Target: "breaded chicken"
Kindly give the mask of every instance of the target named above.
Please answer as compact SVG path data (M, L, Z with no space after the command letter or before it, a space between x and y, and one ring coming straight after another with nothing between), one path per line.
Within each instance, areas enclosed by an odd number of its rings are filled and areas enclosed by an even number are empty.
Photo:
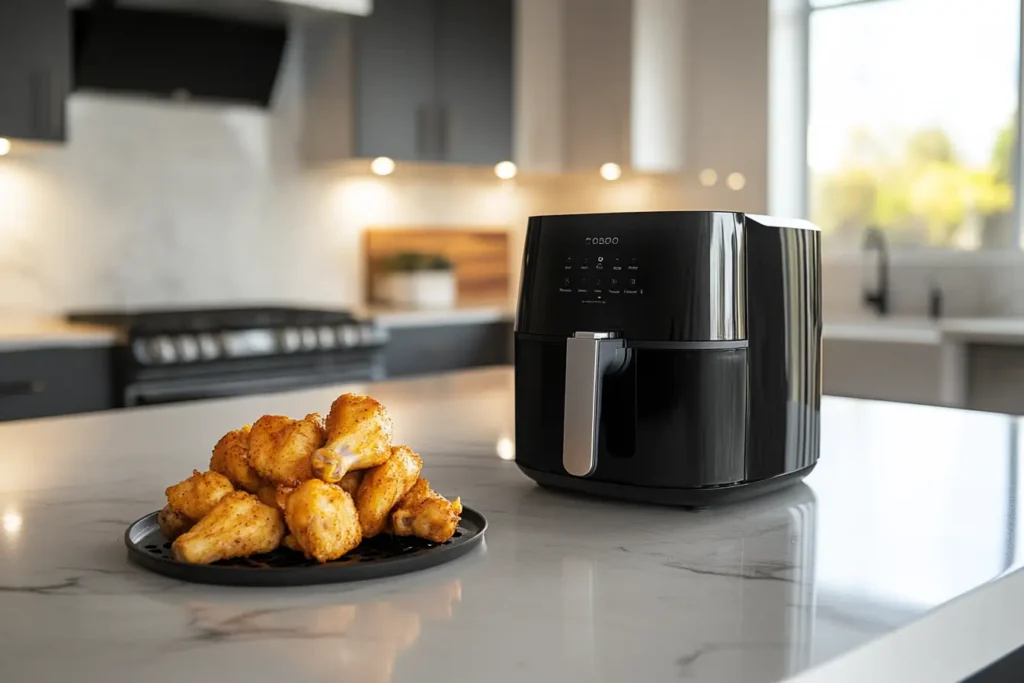
M228 478L236 488L253 493L257 492L265 483L249 463L249 438L251 429L251 425L246 425L239 429L231 431L224 435L213 448L210 464L210 470L222 474Z
M354 498L365 473L368 470L357 470L346 473L339 483L339 486Z
M195 469L192 476L166 489L166 494L169 505L176 511L182 514L193 522L197 522L212 510L214 506L218 504L222 498L234 491L234 487L228 478L218 472L209 472L201 473Z
M392 453L389 459L382 464L366 471L355 497L355 502L361 526L363 538L370 538L385 530L391 510L416 482L422 467L422 462L419 456L406 446L397 446L392 448Z
M358 516L352 498L338 486L326 483L318 479L311 479L299 485L287 498L285 517L288 528L307 557L313 558L322 563L337 559L357 546L362 539Z
M301 420L294 420L285 416L265 415L253 424L249 440L249 463L261 477L274 484L294 486L312 477L310 458L313 452L324 445L325 435L323 419L314 412Z
M440 543L446 541L455 533L462 510L460 498L449 501L430 489L428 481L420 477L407 494L397 504L391 514L391 532L399 536L413 536Z
M264 486L256 493L260 500L265 504L276 507L284 513L286 501L288 497L294 489L294 487L279 485L277 486Z
M172 541L182 534L189 530L195 523L182 513L176 510L168 504L158 513L157 518L159 528L166 539Z
M286 532L283 516L278 509L262 504L255 495L239 491L223 498L209 513L187 532L178 537L172 545L173 556L180 561L195 564L207 564L221 560L269 552L279 547Z
M286 535L282 541L282 546L291 550L305 554L301 546L298 542L295 536L289 533L290 534Z
M314 475L329 483L339 483L348 471L366 469L382 464L391 455L392 422L384 406L371 397L347 393L340 396L333 402L326 421L327 443L313 454L312 463Z

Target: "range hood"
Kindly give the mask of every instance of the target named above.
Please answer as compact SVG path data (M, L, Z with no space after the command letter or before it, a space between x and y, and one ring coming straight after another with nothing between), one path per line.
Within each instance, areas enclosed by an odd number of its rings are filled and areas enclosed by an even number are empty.
M140 94L153 97L243 103L266 107L270 103L288 33L289 21L311 13L367 14L373 8L370 0L140 0L79 2L72 0L74 90Z

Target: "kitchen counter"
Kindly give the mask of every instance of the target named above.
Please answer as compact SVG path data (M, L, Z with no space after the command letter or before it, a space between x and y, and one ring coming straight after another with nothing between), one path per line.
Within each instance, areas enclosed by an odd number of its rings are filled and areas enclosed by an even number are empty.
M932 320L924 317L902 316L879 317L828 318L823 325L823 337L828 339L938 345L948 342L965 343L1024 344L1024 318L943 318Z
M498 369L349 387L379 397L394 416L397 440L421 452L431 484L486 514L490 524L485 546L460 560L416 574L351 584L282 589L232 588L186 584L149 573L127 562L122 536L129 522L162 506L164 488L202 466L221 433L270 412L298 415L327 408L339 387L0 425L0 612L0 654L6 682L242 680L349 681L499 681L636 680L888 682L958 680L1024 643L1024 597L1021 421L1007 416L922 406L829 398L823 403L822 460L806 483L750 503L696 512L557 494L535 486L509 460L512 456L512 372Z
M117 342L117 332L109 327L73 323L69 323L60 318L32 318L0 318L0 352L30 350L49 348L112 346Z
M357 315L371 318L381 326L388 329L418 327L429 327L500 322L512 322L515 317L515 305L504 303L483 304L477 303L466 303L447 308L424 309L378 306L365 306L354 310Z

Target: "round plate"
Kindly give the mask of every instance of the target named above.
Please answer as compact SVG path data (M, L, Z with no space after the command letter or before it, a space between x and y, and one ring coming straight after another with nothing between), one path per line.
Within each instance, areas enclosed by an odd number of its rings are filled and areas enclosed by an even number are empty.
M201 565L179 562L171 556L171 544L160 531L157 521L158 512L151 513L131 524L126 531L125 540L130 560L151 571L181 580L200 583L245 586L291 586L353 581L390 576L432 567L462 556L482 543L487 524L482 514L465 506L458 527L452 538L440 544L412 537L398 537L382 534L367 540L338 560L322 564L307 559L301 554L282 547L270 553Z

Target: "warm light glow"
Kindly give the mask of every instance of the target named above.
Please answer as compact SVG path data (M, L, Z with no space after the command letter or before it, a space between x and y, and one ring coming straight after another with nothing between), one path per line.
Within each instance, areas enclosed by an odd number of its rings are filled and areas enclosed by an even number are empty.
M603 179L611 181L616 180L621 177L622 171L619 165L615 163L610 162L603 164L600 168L600 173Z
M395 169L395 163L390 157L376 157L371 163L371 170L374 174L382 176L390 175Z
M699 172L699 182L706 187L712 187L717 183L718 177L717 172L711 168L706 168Z
M3 517L3 527L5 532L10 535L15 535L19 533L22 527L23 519L20 514L13 512L6 512Z
M496 452L499 458L503 460L510 461L514 460L515 456L515 444L509 437L501 437L498 441L496 447Z
M11 145L10 141L6 138L0 138L0 156L3 156L9 153L11 149Z
M515 177L517 173L517 167L512 161L502 161L495 165L494 170L497 177L504 180L511 179Z
M726 181L729 188L735 191L742 190L746 182L744 175L738 172L733 172L728 175Z

